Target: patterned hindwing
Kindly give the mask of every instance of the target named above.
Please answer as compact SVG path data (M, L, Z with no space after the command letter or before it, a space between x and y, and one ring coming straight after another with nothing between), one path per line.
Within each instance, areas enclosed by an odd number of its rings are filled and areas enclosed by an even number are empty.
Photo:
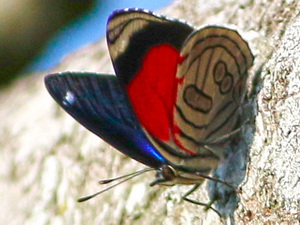
M181 52L181 57L183 57L183 61L178 67L176 78L180 80L178 87L174 112L174 138L176 143L184 149L197 154L201 153L201 149L205 145L209 146L209 144L236 129L239 116L239 109L244 97L247 75L247 71L251 66L253 62L253 56L246 41L235 31L227 28L214 26L207 26L200 30L193 33L186 42Z

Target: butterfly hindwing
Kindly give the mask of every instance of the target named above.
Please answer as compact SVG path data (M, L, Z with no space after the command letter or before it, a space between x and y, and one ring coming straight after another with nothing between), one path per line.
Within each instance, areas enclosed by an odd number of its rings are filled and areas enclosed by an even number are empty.
M67 72L65 73L48 75L45 79L45 83L48 90L52 96L60 105L65 110L71 115L80 123L88 129L125 154L151 167L157 167L165 160L156 151L146 137L137 120L128 99L125 91L113 75L105 75L90 73L77 73Z
M227 28L215 26L207 26L195 32L188 38L180 54L184 58L183 63L179 64L176 77L182 81L179 85L176 100L176 104L174 112L174 120L175 140L182 148L195 153L199 153L204 145L209 145L219 138L231 132L238 127L239 112L245 92L245 85L247 78L247 71L251 66L253 62L253 57L246 41L235 31ZM221 153L216 154L221 155Z

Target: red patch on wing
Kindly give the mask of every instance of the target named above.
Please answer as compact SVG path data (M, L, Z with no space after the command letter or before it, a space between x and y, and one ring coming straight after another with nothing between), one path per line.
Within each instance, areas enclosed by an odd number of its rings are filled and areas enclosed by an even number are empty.
M161 44L150 49L148 53L144 58L140 69L136 75L130 82L130 83L126 88L133 107L138 118L143 127L153 136L163 141L167 141L170 140L170 134L173 118L173 110L175 102L177 90L176 70L180 58L179 53L174 47L168 44Z
M191 151L185 147L183 145L180 141L176 136L179 135L181 135L181 132L179 127L174 123L173 126L174 141L177 146L178 146L187 153L191 155L197 154L196 153Z

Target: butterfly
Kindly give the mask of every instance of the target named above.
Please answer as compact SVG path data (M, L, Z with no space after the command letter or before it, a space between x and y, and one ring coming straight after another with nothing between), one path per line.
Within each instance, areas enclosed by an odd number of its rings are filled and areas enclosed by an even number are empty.
M107 44L116 75L79 72L66 72L47 75L45 79L46 88L58 104L81 124L89 130L126 155L157 171L156 178L150 185L159 184L163 185L186 184L201 185L206 178L226 183L209 175L218 165L224 153L224 148L229 145L231 140L241 127L241 110L246 92L247 72L252 65L254 58L246 41L234 30L220 26L205 26L199 29L179 20L168 18L143 9L125 9L114 11L108 19L107 28ZM80 199L84 201L102 192ZM110 183L113 179L103 180L103 183ZM128 175L132 178L141 172Z

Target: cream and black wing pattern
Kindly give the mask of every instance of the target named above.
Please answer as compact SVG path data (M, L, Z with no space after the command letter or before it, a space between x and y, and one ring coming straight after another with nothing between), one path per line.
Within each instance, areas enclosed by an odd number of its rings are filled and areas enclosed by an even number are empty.
M196 154L200 153L204 146L209 146L217 140L224 136L229 134L236 129L239 121L239 111L244 97L248 70L253 64L253 56L246 41L234 30L222 27L214 26L207 26L195 32L189 37L181 51L182 62L178 66L176 78L179 79L176 97L176 103L174 111L174 139L177 144L187 151ZM216 155L222 155L217 152Z

